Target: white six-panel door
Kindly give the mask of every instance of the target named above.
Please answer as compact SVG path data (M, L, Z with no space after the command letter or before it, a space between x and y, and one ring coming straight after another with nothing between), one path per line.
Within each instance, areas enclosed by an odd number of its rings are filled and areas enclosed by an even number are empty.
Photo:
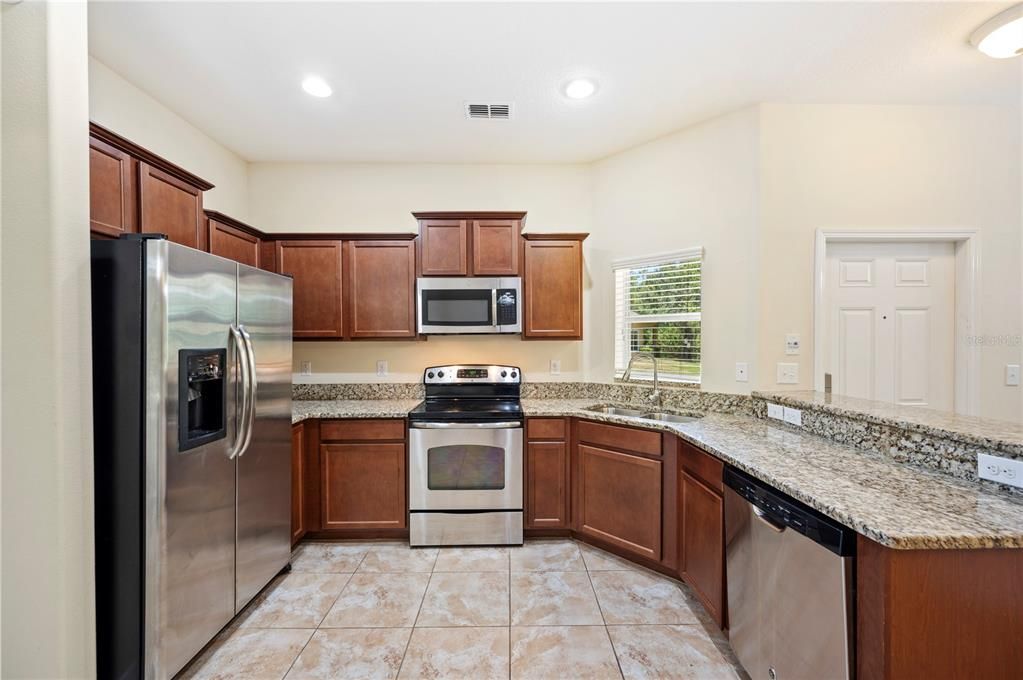
M829 243L827 253L826 286L827 341L822 349L827 352L825 367L832 376L833 393L849 396L952 411L954 407L954 348L955 260L953 243L877 243Z

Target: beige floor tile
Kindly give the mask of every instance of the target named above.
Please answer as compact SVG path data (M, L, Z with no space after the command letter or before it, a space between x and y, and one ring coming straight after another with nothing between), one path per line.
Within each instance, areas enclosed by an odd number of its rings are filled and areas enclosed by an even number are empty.
M474 626L507 626L509 622L509 590L507 573L445 573L435 572L432 576L416 623L417 627Z
M179 675L177 680L281 680L312 635L314 630L290 629L230 629Z
M407 573L411 572L430 573L433 569L438 553L437 548L411 548L407 546L393 545L386 545L372 548L368 551L358 570L361 573Z
M354 573L359 566L367 552L369 548L364 544L324 543L314 542L301 544L292 555L292 572L320 573Z
M511 678L546 680L567 678L578 679L622 678L606 629L602 626L544 627L511 627Z
M455 680L473 680L508 679L509 659L509 629L505 627L463 628L416 628L413 633L399 675L400 679Z
M646 626L609 626L608 628L624 677L628 680L636 679L691 680L713 680L736 679L740 677L730 662L722 653L703 629L698 625L669 626L665 625Z
M608 625L615 624L675 624L698 623L698 619L680 588L669 580L637 571L590 572L591 578L604 619Z
M511 601L512 625L604 625L588 574L584 572L522 572L512 574L511 585Z
M434 568L434 572L507 572L509 568L509 551L505 548L441 548Z
M578 546L573 541L536 541L527 543L520 548L511 549L510 567L512 571L586 571Z
M330 680L336 678L348 680L375 679L391 679L396 677L412 630L408 628L379 628L375 629L340 629L318 630L298 657L287 676L287 680Z
M590 546L580 544L580 551L588 571L624 571L637 570L641 569L638 565L618 556Z
M237 619L236 625L245 628L316 628L350 578L352 574L325 574L291 573L279 579L258 597Z
M324 619L322 626L326 628L350 628L411 627L414 623L430 578L429 574L416 573L396 574L378 574L358 573L353 576Z

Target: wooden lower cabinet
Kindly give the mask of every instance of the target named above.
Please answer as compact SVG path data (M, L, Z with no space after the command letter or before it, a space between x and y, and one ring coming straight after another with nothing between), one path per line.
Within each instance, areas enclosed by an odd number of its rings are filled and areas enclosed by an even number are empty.
M724 535L724 509L722 496L683 470L680 474L680 503L681 507L680 538L680 574L693 590L704 605L707 611L719 626L723 626L725 607Z
M305 462L305 448L306 440L304 423L299 423L292 426L291 437L291 511L292 545L296 544L306 534L304 480L306 479Z
M338 529L406 529L406 498L405 443L365 443L326 444L321 445L322 497L322 526L323 530Z
M580 444L578 448L577 532L608 543L630 553L659 562L662 556L662 461L646 457Z
M556 529L569 527L569 465L568 444L563 441L533 441L526 444L525 477L526 490L525 507L525 529Z

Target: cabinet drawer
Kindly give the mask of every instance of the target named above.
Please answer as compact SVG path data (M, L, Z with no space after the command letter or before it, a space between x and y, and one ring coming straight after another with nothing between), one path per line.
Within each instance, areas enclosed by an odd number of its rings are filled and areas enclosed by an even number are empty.
M698 479L719 494L723 493L722 477L724 464L719 459L685 442L681 442L681 463L684 470L692 476Z
M381 440L405 440L405 421L401 419L364 419L362 420L324 420L320 426L320 437L322 441L358 441Z
M566 420L562 418L529 418L527 421L527 439L532 440L562 440L566 439L567 433L567 427Z
M624 426L611 425L589 421L580 421L578 428L579 441L601 445L623 450L657 456L662 455L661 444L661 434L657 432Z

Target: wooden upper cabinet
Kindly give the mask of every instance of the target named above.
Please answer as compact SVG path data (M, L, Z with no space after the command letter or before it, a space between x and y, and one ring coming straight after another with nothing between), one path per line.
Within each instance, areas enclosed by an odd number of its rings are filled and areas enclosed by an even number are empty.
M145 162L139 162L140 232L145 233L162 233L175 243L198 249L206 249L203 226L202 190Z
M93 234L114 237L137 231L136 221L137 211L135 160L126 152L108 143L94 137L90 137L90 229Z
M562 235L530 234L524 236L523 251L523 336L528 339L582 339L583 330L582 287L583 262L582 257L582 241L587 235Z
M423 276L465 276L469 274L468 259L468 237L469 229L467 220L449 219L428 219L420 221L420 271Z
M410 338L416 336L415 313L415 243L410 240L396 241L386 240L356 241L346 242L348 283L346 297L349 308L348 337L355 339L374 338Z
M292 275L293 279L293 335L296 339L313 338L343 338L342 307L342 242L338 240L277 240L277 273Z
M275 240L269 239L261 239L259 247L259 268L272 272L277 272L276 258L277 244Z
M472 221L472 274L479 276L519 276L519 261L521 221L512 219L478 219Z
M258 267L260 260L261 238L254 230L242 228L240 224L213 211L206 211L209 252L253 267Z

